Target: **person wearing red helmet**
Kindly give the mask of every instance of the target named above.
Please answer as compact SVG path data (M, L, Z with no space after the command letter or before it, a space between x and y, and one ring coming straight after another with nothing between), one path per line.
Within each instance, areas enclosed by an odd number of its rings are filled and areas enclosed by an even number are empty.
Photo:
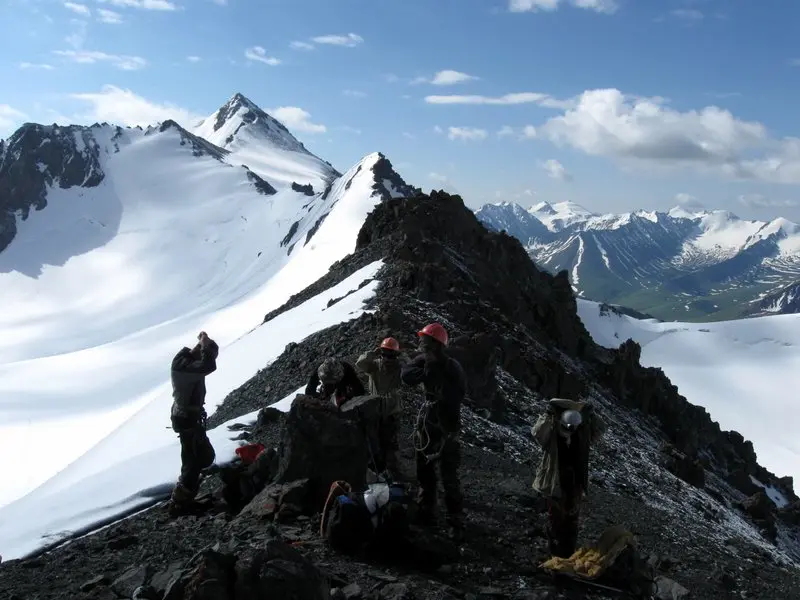
M401 377L404 383L412 386L422 384L425 391L425 402L418 418L415 437L417 476L419 487L419 515L422 522L436 523L437 503L437 483L436 462L440 467L448 523L452 538L460 543L463 539L464 528L463 513L463 495L459 474L461 455L459 436L461 427L460 410L466 391L466 376L459 362L446 354L445 349L448 342L448 333L440 323L430 323L418 332L420 354L403 367Z
M410 478L401 465L398 432L398 420L402 409L399 396L397 392L401 384L401 367L408 359L400 350L399 342L394 337L386 337L378 347L362 354L356 362L356 366L369 377L369 394L381 397L381 416L376 434L378 450L375 458L377 471L386 471L393 482L400 482Z

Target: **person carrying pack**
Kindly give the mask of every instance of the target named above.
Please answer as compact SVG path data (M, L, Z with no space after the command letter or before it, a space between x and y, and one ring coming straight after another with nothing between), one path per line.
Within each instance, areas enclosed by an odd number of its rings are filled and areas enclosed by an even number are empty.
M588 486L588 461L591 447L599 441L607 428L591 403L554 398L549 401L545 414L541 415L531 430L534 439L544 450L532 487L547 498L549 507L547 533L550 551L553 556L567 558L575 551L578 535L580 507Z

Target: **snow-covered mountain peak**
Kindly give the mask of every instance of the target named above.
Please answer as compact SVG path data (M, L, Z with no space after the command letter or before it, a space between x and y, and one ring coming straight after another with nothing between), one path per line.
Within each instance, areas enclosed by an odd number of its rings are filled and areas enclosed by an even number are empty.
M556 212L554 208L547 202L543 201L534 205L530 207L529 212L532 214L552 215Z
M240 93L237 93L217 111L191 129L191 133L229 152L227 162L246 166L278 188L312 185L313 193L318 193L340 175L332 166L312 153L281 123Z
M534 239L545 237L550 233L538 218L518 204L507 202L500 202L492 204L486 204L477 210L476 214L481 221L497 231L505 231L510 235L517 238L524 244L532 243Z
M403 179L394 169L390 161L381 152L375 152L365 156L338 179L334 186L343 186L343 192L350 189L357 181L372 190L370 196L378 196L384 201L395 198L404 198L414 195L417 190L406 183ZM327 197L331 190L322 195Z
M231 149L256 142L267 142L275 148L294 152L309 153L303 144L279 121L268 114L253 102L238 92L217 111L196 126L193 133L222 148Z
M593 217L598 215L573 202L564 201L559 203L551 204L544 202L533 206L528 212L542 223L544 224L547 229L553 232L557 232L571 227L576 224L585 222Z

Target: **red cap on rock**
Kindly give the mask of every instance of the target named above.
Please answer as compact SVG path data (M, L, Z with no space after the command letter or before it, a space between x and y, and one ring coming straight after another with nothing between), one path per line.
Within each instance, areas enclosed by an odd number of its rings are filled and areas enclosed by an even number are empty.
M447 345L448 339L448 333L442 325L438 323L432 323L427 325L421 330L418 333L418 337L427 336L431 337L439 342L443 345Z

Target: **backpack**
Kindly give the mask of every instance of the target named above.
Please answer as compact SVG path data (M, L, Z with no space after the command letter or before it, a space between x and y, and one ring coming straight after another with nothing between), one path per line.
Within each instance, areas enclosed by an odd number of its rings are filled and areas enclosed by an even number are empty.
M334 550L347 554L355 554L370 542L374 533L374 527L370 513L364 503L362 495L352 493L351 488L346 482L337 481L332 484L323 512L320 528L321 535Z
M370 511L373 525L376 531L376 537L383 541L390 542L406 535L409 530L408 508L411 503L411 499L404 486L397 484L378 483L370 485L364 495L367 506Z

